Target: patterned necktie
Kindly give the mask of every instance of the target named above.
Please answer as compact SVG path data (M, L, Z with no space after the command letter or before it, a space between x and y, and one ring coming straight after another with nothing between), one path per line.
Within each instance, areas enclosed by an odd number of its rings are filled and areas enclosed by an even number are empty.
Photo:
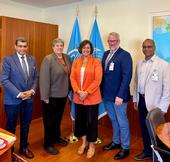
M106 69L108 64L114 53L112 52L114 51L110 51L110 52L107 57L105 61L105 71Z
M21 56L22 62L22 66L24 74L25 81L27 82L28 80L28 72L25 60L25 57L23 56Z

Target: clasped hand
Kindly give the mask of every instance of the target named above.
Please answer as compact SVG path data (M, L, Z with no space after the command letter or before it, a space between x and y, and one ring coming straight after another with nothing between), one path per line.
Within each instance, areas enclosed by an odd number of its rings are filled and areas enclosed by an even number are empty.
M21 92L20 97L22 100L26 100L30 98L32 95L32 90L28 90L28 91Z
M83 91L79 90L78 92L79 98L81 101L84 101L88 94L87 91Z

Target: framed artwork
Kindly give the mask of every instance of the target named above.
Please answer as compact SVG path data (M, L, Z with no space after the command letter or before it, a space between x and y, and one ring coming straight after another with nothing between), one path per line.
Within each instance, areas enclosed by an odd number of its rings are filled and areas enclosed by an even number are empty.
M170 13L162 14L162 12L159 16L159 14L152 16L152 35L154 42L155 40L156 48L156 55L157 55L161 58L169 62L170 64Z

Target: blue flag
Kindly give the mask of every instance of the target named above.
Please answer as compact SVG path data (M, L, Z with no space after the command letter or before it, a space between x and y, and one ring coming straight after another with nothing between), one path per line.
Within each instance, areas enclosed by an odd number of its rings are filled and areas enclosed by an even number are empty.
M79 53L77 48L78 48L81 41L81 37L79 25L78 18L77 16L73 27L73 28L69 44L67 51L68 55L70 55L70 56L72 63L74 59L80 57L80 53Z
M90 37L90 41L91 41L94 48L93 56L100 59L101 60L102 60L104 51L104 49L102 41L99 30L96 18L94 22L94 23Z
M94 49L93 56L100 59L101 60L102 60L104 52L104 49L102 41L99 30L96 18L94 22L94 23L90 37L90 42L91 40ZM104 108L104 104L103 102L99 105L99 109L98 118L99 119L105 115L106 115L105 106Z
M77 58L81 56L80 53L79 53L77 48L78 48L81 41L81 37L79 25L78 18L77 16L73 27L71 36L69 44L67 51L68 55L70 55L71 61L73 62L75 58ZM71 117L73 121L75 118L75 105L73 101L73 93L72 90L69 94L69 97L71 101Z

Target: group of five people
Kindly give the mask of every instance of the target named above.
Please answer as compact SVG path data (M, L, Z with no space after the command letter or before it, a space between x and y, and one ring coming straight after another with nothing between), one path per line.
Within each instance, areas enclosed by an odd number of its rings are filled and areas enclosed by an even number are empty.
M67 142L61 138L61 132L60 127L65 105L69 91L72 89L74 93L75 113L75 128L74 132L77 137L81 137L82 143L77 152L82 155L87 148L87 159L92 158L95 153L95 142L98 136L98 108L103 98L104 105L112 124L113 131L113 135L111 143L103 147L103 150L121 149L114 157L115 160L123 159L129 155L130 149L130 131L127 113L127 104L130 99L130 84L132 76L132 59L130 54L120 47L120 37L118 33L113 32L108 35L108 44L110 49L104 53L102 62L92 55L94 50L92 44L88 39L81 42L78 48L78 50L82 57L75 59L72 64L68 55L63 53L64 43L62 39L57 38L52 41L52 45L53 53L44 57L41 65L39 82L40 84L40 94L42 103L44 131L44 150L51 154L57 154L58 150L54 146L56 144L67 145ZM9 132L15 133L19 111L21 116L20 139L20 153L28 158L33 158L34 154L28 149L28 135L31 118L33 99L36 90L38 79L38 75L34 57L27 54L28 45L26 38L17 38L15 45L16 52L13 54L4 58L2 66L2 84L5 90L4 101L6 115L7 119L6 128ZM142 46L145 59L138 64L136 69L134 85L134 95L133 100L135 109L139 110L140 122L144 146L144 150L139 155L135 156L135 160L143 160L152 158L152 152L150 146L150 140L145 121L148 111L157 107L161 108L162 112L167 112L170 100L170 65L161 59L154 55L155 47L154 41L150 39L146 39ZM152 85L152 91L150 88Z

